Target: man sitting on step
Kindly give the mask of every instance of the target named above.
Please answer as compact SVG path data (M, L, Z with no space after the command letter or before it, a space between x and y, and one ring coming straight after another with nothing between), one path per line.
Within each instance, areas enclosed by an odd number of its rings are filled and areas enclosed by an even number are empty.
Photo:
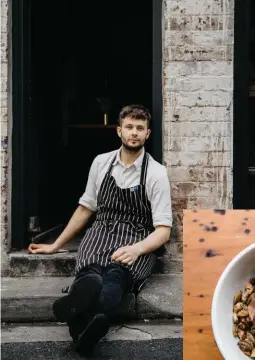
M31 244L28 249L32 253L55 253L70 240L82 229L92 214L97 213L92 226L88 228L78 249L75 272L75 277L68 294L56 300L53 305L53 311L58 321L67 323L78 352L87 355L91 354L95 345L107 332L109 328L109 319L113 314L122 297L123 293L129 291L138 293L151 273L156 259L156 250L169 240L172 223L172 215L170 191L170 186L166 168L151 157L144 149L145 142L149 138L151 131L149 127L151 116L148 110L140 105L132 105L123 108L120 113L117 133L123 143L120 149L99 155L94 160L91 167L85 192L79 201L79 205L65 229L53 244Z

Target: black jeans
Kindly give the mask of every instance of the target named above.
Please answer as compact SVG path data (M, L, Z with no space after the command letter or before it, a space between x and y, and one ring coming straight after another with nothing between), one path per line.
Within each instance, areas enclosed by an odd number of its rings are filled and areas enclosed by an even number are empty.
M89 274L96 274L102 277L103 284L102 289L97 303L94 309L96 313L104 313L105 315L112 316L114 313L118 304L120 303L123 293L131 289L132 281L129 270L122 265L116 264L110 264L106 267L96 264L91 264L81 269L76 276L75 280L81 277L83 277Z

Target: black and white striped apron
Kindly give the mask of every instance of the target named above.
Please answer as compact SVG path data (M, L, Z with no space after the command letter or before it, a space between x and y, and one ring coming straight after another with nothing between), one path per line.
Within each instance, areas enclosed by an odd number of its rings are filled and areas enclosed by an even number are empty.
M147 197L146 190L146 179L149 156L145 151L143 158L140 181L139 185L129 188L121 188L117 186L116 181L111 174L116 155L114 157L102 182L98 196L97 205L98 208L95 221L92 226L87 230L78 250L75 272L78 273L81 268L94 263L106 266L111 263L111 255L119 248L125 246L134 244L144 239L154 230L152 218L151 205ZM156 257L155 251L141 256L131 265L125 265L130 271L133 282L133 286L132 290L139 291L149 276L155 263Z

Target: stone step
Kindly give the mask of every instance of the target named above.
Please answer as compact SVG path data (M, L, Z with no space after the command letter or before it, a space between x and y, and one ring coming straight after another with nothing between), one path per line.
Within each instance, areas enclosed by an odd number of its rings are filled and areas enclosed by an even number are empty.
M133 322L125 323L120 326L112 326L107 334L99 343L95 349L94 360L101 360L105 359L118 360L142 359L155 360L159 358L162 360L182 360L182 321L151 321L146 323L140 322ZM2 325L1 334L1 356L3 360L24 359L65 360L77 360L82 358L76 354L72 345L67 326L60 324L45 324L8 324Z
M52 305L55 300L64 295L61 290L73 282L73 277L53 277L47 278L43 277L27 278L9 278L2 278L1 286L2 306L2 322L25 322L56 321L52 311ZM182 274L155 274L149 279L136 298L133 293L129 293L124 296L117 310L115 320L117 322L123 321L123 319L160 319L182 318Z
M40 277L53 276L51 277L61 276L73 276L75 264L76 252L62 252L50 255L38 254L29 254L26 250L14 252L9 254L10 265L8 272L4 275L12 277L19 277L23 276ZM167 273L178 273L182 272L182 258L172 259L168 252L157 258L157 262L153 272L162 274Z

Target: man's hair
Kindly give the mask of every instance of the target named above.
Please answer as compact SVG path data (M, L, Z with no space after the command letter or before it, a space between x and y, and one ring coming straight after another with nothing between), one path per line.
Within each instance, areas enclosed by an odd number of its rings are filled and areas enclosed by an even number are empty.
M150 127L151 115L147 108L141 105L129 105L122 108L122 110L120 112L118 122L121 127L122 123L122 120L128 117L134 119L147 121L148 128Z

